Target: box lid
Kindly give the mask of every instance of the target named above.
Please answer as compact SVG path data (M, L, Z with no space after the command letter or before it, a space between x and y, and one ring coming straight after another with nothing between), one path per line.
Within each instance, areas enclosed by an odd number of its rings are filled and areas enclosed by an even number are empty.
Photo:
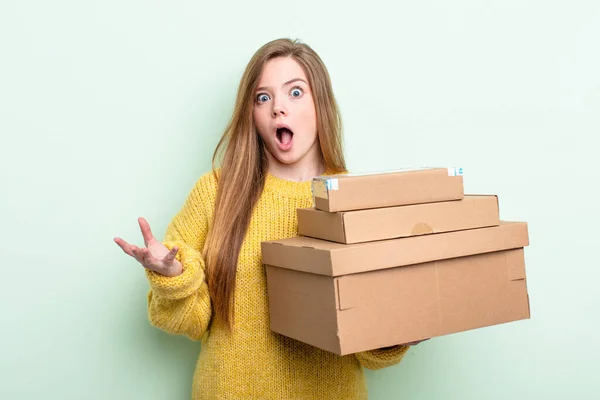
M443 233L355 244L343 244L302 236L262 243L262 262L269 265L328 276L337 276L445 259L523 247L529 244L527 222L513 222L501 221L498 226Z
M496 195L465 195L463 199L457 200L369 209L350 211L330 212L319 210L315 208L301 208L297 209L299 235L328 240L345 244L365 242L436 233L478 228L499 225L498 199Z
M343 174L315 177L312 181L312 189L314 205L317 209L332 212L384 207L461 199L464 195L462 168L444 168L424 167L377 173L351 174Z

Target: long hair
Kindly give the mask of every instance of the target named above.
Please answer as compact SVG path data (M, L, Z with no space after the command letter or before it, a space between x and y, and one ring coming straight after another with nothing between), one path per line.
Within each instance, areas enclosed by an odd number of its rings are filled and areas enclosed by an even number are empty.
M317 133L322 160L326 171L337 173L346 171L342 145L342 122L333 93L330 77L324 64L314 50L297 40L277 39L262 46L251 58L240 81L233 114L215 151L212 162L214 174L218 182L218 186L213 223L208 234L204 250L208 286L215 315L223 319L231 330L233 325L233 303L237 264L242 243L249 225L253 209L263 190L268 167L265 146L258 133L253 118L253 109L255 101L255 93L265 62L278 57L291 57L300 64L307 76L315 104L317 124ZM216 160L220 155L222 159L219 174L216 168Z

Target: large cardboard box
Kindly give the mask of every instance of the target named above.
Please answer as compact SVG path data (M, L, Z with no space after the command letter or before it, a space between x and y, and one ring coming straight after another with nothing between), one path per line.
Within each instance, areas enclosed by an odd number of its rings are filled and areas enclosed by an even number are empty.
M310 208L297 209L299 235L312 237L347 244L381 240L433 233L438 233L499 225L499 213L497 196L476 196L468 195L461 200L352 211L336 212L328 212Z
M523 247L528 245L527 224L522 222L501 222L499 226L349 245L304 237L298 237L262 243L263 262L266 267L270 314L270 326L273 331L337 354L343 355L529 318L529 300L527 290Z
M425 203L463 199L464 195L462 169L454 168L423 168L391 172L367 174L346 174L315 177L312 181L312 189L315 208L328 212L344 211Z

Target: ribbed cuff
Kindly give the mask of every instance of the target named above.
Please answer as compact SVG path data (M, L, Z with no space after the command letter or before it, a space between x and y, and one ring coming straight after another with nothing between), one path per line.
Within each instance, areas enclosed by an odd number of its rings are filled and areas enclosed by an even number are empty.
M379 349L356 353L356 356L359 361L364 367L372 370L376 370L396 364L400 362L408 350L410 346L406 345L398 345L389 348Z
M178 251L175 258L182 263L183 269L183 273L177 276L171 277L164 276L152 271L146 269L146 273L151 289L156 296L168 299L181 299L189 296L199 289L205 277L203 268L204 264L200 252L190 247L183 243L175 242L164 242L163 244L170 250L177 245Z

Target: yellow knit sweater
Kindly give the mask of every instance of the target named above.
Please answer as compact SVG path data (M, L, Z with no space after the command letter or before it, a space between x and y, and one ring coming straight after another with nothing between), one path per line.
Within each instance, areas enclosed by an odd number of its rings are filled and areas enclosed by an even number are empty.
M183 264L184 272L176 277L164 277L146 269L150 288L148 295L148 311L151 324L169 333L186 335L194 340L203 340L193 380L192 399L367 399L367 391L362 367L377 369L398 363L407 351L406 345L343 356L339 356L270 331L265 269L261 261L261 241L297 236L296 208L312 206L310 182L291 182L268 174L263 192L256 206L240 253L236 279L234 328L232 334L227 330L223 321L213 316L201 253L213 215L217 184L211 172L207 173L198 180L181 209L169 225L163 242L167 248L180 247L176 258Z

